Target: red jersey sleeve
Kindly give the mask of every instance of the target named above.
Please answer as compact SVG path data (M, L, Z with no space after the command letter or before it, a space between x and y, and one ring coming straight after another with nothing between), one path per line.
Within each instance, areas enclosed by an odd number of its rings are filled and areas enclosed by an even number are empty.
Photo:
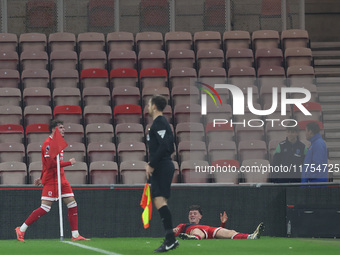
M226 223L221 222L220 227L225 228Z
M184 233L186 225L187 224L180 224L175 228L179 228L179 229L175 234L174 232L175 236L175 237L179 235L180 233Z

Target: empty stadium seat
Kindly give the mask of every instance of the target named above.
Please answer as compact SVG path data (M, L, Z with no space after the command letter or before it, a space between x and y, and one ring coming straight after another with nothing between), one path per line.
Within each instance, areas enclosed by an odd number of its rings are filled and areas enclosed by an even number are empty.
M26 184L27 172L27 168L25 163L21 162L3 162L1 163L0 164L0 168L1 184L8 185L19 185Z
M20 65L22 70L28 70L43 69L47 69L48 61L48 57L47 52L43 51L27 51L29 50L22 52L20 56Z
M66 50L62 51L56 50L50 53L50 60L51 70L62 69L77 69L78 61L78 57L76 52L74 51L68 51Z
M195 62L196 64L195 58L195 54L193 50L187 49L179 49L177 50L171 50L167 55L168 64L169 70L173 69L174 68L191 68L195 67Z
M78 34L77 39L78 46L79 50L79 52L88 51L101 51L105 50L105 37L103 33L91 32L84 32L86 33L82 33Z
M192 87L176 87L172 89L172 104L175 108L176 107L176 105L191 103L189 104L199 104L200 102L200 93L198 89L194 86L190 86Z
M114 134L113 127L111 124L103 123L93 123L95 124L90 124L86 125L86 131L85 129L86 134L87 144L94 142L113 142L114 140Z
M121 87L117 87L113 88L112 93L112 104L113 106L117 105L130 104L139 105L140 103L140 91L138 87L127 87L119 86Z
M258 68L257 72L258 82L258 83L260 87L264 86L277 87L281 87L286 85L286 81L285 70L282 66L265 66Z
M220 49L200 49L202 50L198 50L196 55L197 59L197 63L198 69L202 68L203 67L215 68L216 67L223 67L224 65L224 54L222 50Z
M67 88L71 87L75 88L79 87L79 78L78 71L76 70L58 69L60 70L53 70L51 73L51 79L52 87L55 88Z
M4 51L15 51L17 50L18 42L18 38L16 34L12 33L0 33L0 48Z
M141 123L142 115L141 106L137 105L118 105L114 107L114 111L113 112L115 125L122 123Z
M17 52L15 51L8 51L1 49L0 54L0 69L9 69L16 70L18 69L19 57Z
M145 143L141 142L135 142L137 141L133 142L120 142L117 147L117 151L118 159L119 162L122 162L130 160L137 160L144 161L146 157L146 150Z
M20 75L18 71L16 70L3 69L1 70L0 71L0 87L3 88L19 88L20 79Z
M119 174L118 169L117 163L116 162L108 161L97 161L91 163L89 169L89 171L91 179L91 184L106 184L106 185L110 184L114 184L118 183Z
M205 142L201 141L183 141L178 144L178 153L179 161L182 162L188 160L206 160L207 154L207 152Z
M25 88L23 92L23 98L24 106L35 105L43 105L50 106L51 100L51 93L49 88L39 87L28 87L30 88Z
M229 83L234 84L232 85L243 86L254 85L256 80L256 73L254 68L252 67L232 67L234 68L229 68L228 75L229 79Z
M65 123L74 123L81 124L82 122L82 111L80 106L72 105L61 105L59 106L55 106L54 108L53 115L54 113L54 118L56 118L63 121Z
M282 126L280 122L274 122L274 124L272 123L267 123L265 128L266 130L265 134L266 136L266 141L268 142L272 140L285 140L287 135L287 129L283 126Z
M286 65L287 67L292 66L308 66L312 65L312 53L311 49L307 48L303 48L299 47L301 48L289 48L285 50L285 59Z
M31 125L26 125L26 130L25 128L26 136L26 143L28 144L37 142L38 143L42 144L49 135L51 133L49 129L49 124L29 124Z
M294 29L288 29L290 30L286 30L282 31L281 35L282 45L284 49L298 47L303 47L307 48L309 43L309 36L307 31L306 30Z
M68 142L68 146L64 149L64 152L63 156L65 161L66 161L72 158L75 158L76 162L86 162L86 151L84 143L76 142Z
M116 147L114 143L108 142L93 142L88 144L87 151L88 159L89 163L95 162L98 161L115 161L116 157Z
M178 50L185 49L189 50L192 49L192 36L190 32L184 32L175 31L171 32L167 32L164 39L165 41L165 47L168 53L173 50Z
M289 78L289 81L291 85L297 84L301 85L306 84L313 84L315 76L314 68L311 66L291 66L287 68L287 78Z
M13 106L21 106L21 91L17 88L1 88L0 86L0 106L12 105Z
M187 122L185 123L180 123L176 125L176 138L177 144L183 141L205 141L205 136L203 124L199 123L193 123Z
M242 161L242 166L244 167L248 167L251 169L255 169L252 171L248 171L244 172L244 178L246 183L264 183L268 182L269 175L269 171L265 172L259 171L257 170L264 166L269 166L269 161L264 159L258 158L260 159L247 159Z
M196 79L197 81L197 74L195 69L193 68L173 68L170 70L169 77L171 88L186 86L190 86Z
M253 48L255 51L262 48L268 49L277 48L279 47L280 40L279 39L279 35L278 31L270 30L259 30L253 32L252 35Z
M120 168L119 166L121 177L121 183L124 184L143 184L146 182L145 165L148 164L144 161L133 160L129 160L120 163Z
M217 68L212 68L206 67L208 68L200 68L198 73L199 81L205 83L206 83L212 86L215 84L225 84L227 79L226 71L224 68L220 68L216 67Z
M166 56L164 51L160 50L140 50L138 54L138 66L139 70L149 68L165 68Z
M66 32L56 32L58 33L53 33L49 35L48 39L49 47L50 52L57 51L74 51L76 46L76 39L75 34Z
M140 32L136 34L135 42L136 40L137 51L146 50L162 50L163 48L163 37L162 33L158 32Z
M77 163L70 166L64 167L65 176L71 185L80 184L86 184L87 182L87 175L88 171L87 164L84 162L77 162Z
M251 41L250 33L247 31L240 31L234 30L236 31L228 31L224 32L223 37L223 41L224 49L226 52L230 49L238 49L249 48Z
M37 162L41 163L42 161L42 153L41 151L42 147L42 143L44 142L32 142L27 145L27 163L30 164L33 162ZM41 173L41 169L40 167L40 171Z
M84 88L93 87L108 87L108 73L106 69L94 68L89 68L91 69L86 69L81 71L81 75L80 75L82 87L84 90Z
M216 170L213 174L213 179L215 183L223 183L238 184L239 182L239 173L240 165L238 161L236 160L231 160L225 159L227 160L221 159L223 160L217 160L212 162L211 166L215 167ZM220 166L221 172L219 169Z
M20 52L29 51L46 51L47 39L46 35L41 33L22 33L19 38L19 42Z
M42 167L42 162L36 161L38 162L32 162L30 163L28 168L29 178L29 182L30 184L34 184L34 180L39 178L41 177Z
M266 144L264 141L256 140L245 140L238 143L238 158L241 163L243 160L254 159L266 159L267 157L267 149Z
M212 162L216 160L228 159L232 159L233 160L237 159L237 154L236 145L234 141L210 141L208 147L209 161Z
M212 105L208 100L207 109L207 115L204 116L204 122L206 123L210 123L214 121L214 119L226 119L228 120L232 118L232 109L230 105L228 104L223 103L223 105Z
M218 142L218 141L222 142L229 141L233 141L234 139L234 129L229 123L227 124L215 124L212 122L210 122L206 124L206 132L207 142L209 145L209 142Z
M122 68L120 69L114 69L110 71L110 88L113 89L113 88L122 86L123 87L129 86L136 87L138 84L138 75L137 70L133 69L126 68Z
M52 110L50 106L42 105L29 105L31 106L26 106L24 109L24 114L25 124L26 126L32 124L48 124L52 118Z
M202 49L220 49L221 47L221 35L219 32L213 31L202 31L198 32L195 32L194 35L194 44L196 52L197 52Z
M107 65L107 59L106 52L102 51L97 51L93 50L91 51L81 51L79 55L79 60L80 68L81 70L93 68L106 69Z
M4 125L0 125L0 143L8 142L12 142L23 143L24 135L24 131L23 126L19 125L10 124L6 124Z
M89 88L84 88L82 92L83 102L84 106L91 105L111 105L111 97L109 88L105 87L87 87Z
M188 122L189 119L190 121L191 122L196 122L201 123L201 106L197 104L179 104L174 107L174 114L175 122L176 124L184 122Z
M166 87L167 85L167 73L166 69L160 68L147 68L145 69L141 69L140 72L140 85L141 89L148 87Z
M236 125L235 129L236 137L238 142L248 140L264 140L264 128L262 127L252 127L248 126Z
M103 105L88 105L84 107L84 115L85 125L95 123L106 123L111 124L112 122L112 111L111 106Z
M108 56L109 66L110 64L110 69L126 68L135 69L136 67L137 61L137 57L135 51L129 50L117 50L113 49L115 50L111 50Z
M45 88L49 87L49 72L46 70L40 69L36 69L32 70L30 69L28 70L23 70L21 74L21 78L23 86L23 88L40 87L45 87Z
M117 143L118 144L121 142L131 142L135 141L142 142L144 141L144 129L142 125L141 124L133 123L122 123L116 125L115 131Z
M3 162L25 162L25 149L24 144L20 143L12 142L6 142L4 143L0 143L0 161Z
M278 66L282 66L283 60L283 55L282 50L277 48L267 49L262 48L257 50L256 49L255 58L257 68L259 68L265 66L271 66L269 67Z
M84 143L84 129L83 125L74 123L64 123L64 129L65 127L64 136L65 141L70 142L68 143L77 142Z
M201 160L186 160L181 163L180 168L181 173L182 177L182 182L185 183L207 183L208 181L209 176L209 172L205 170L208 168L209 164L207 161Z
M133 50L134 48L134 37L132 33L128 32L110 32L112 33L108 33L106 39L107 43L108 51L109 52L113 50Z
M76 105L80 106L81 104L81 94L79 88L68 88L64 87L66 88L55 88L53 91L53 98L54 106L69 105Z
M226 61L228 68L237 67L241 67L245 66L248 67L252 67L254 63L254 58L252 50L247 48L242 48L238 49L230 48L232 49L228 49L226 53Z

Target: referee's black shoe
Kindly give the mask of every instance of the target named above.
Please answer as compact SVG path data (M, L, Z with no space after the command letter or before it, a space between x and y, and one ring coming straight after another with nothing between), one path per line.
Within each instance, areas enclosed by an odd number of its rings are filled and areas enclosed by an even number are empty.
M175 249L179 246L179 244L178 240L175 239L175 241L169 241L165 239L161 246L155 250L153 251L158 253L163 252L165 252Z

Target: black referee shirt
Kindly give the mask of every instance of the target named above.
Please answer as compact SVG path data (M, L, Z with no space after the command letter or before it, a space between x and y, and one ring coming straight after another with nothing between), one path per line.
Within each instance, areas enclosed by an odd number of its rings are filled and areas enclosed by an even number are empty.
M169 124L164 116L161 115L155 118L152 125L150 128L149 133L147 137L149 148L149 164L152 168L156 168L159 162L166 160L171 160L171 155L174 151L174 137L171 128Z

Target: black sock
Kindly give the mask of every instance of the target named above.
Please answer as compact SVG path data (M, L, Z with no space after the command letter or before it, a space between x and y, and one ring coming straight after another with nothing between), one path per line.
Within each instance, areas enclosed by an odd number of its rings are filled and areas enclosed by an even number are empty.
M161 207L158 211L162 220L166 235L166 240L171 241L171 242L175 241L174 232L173 234L172 218L171 213L167 205Z

